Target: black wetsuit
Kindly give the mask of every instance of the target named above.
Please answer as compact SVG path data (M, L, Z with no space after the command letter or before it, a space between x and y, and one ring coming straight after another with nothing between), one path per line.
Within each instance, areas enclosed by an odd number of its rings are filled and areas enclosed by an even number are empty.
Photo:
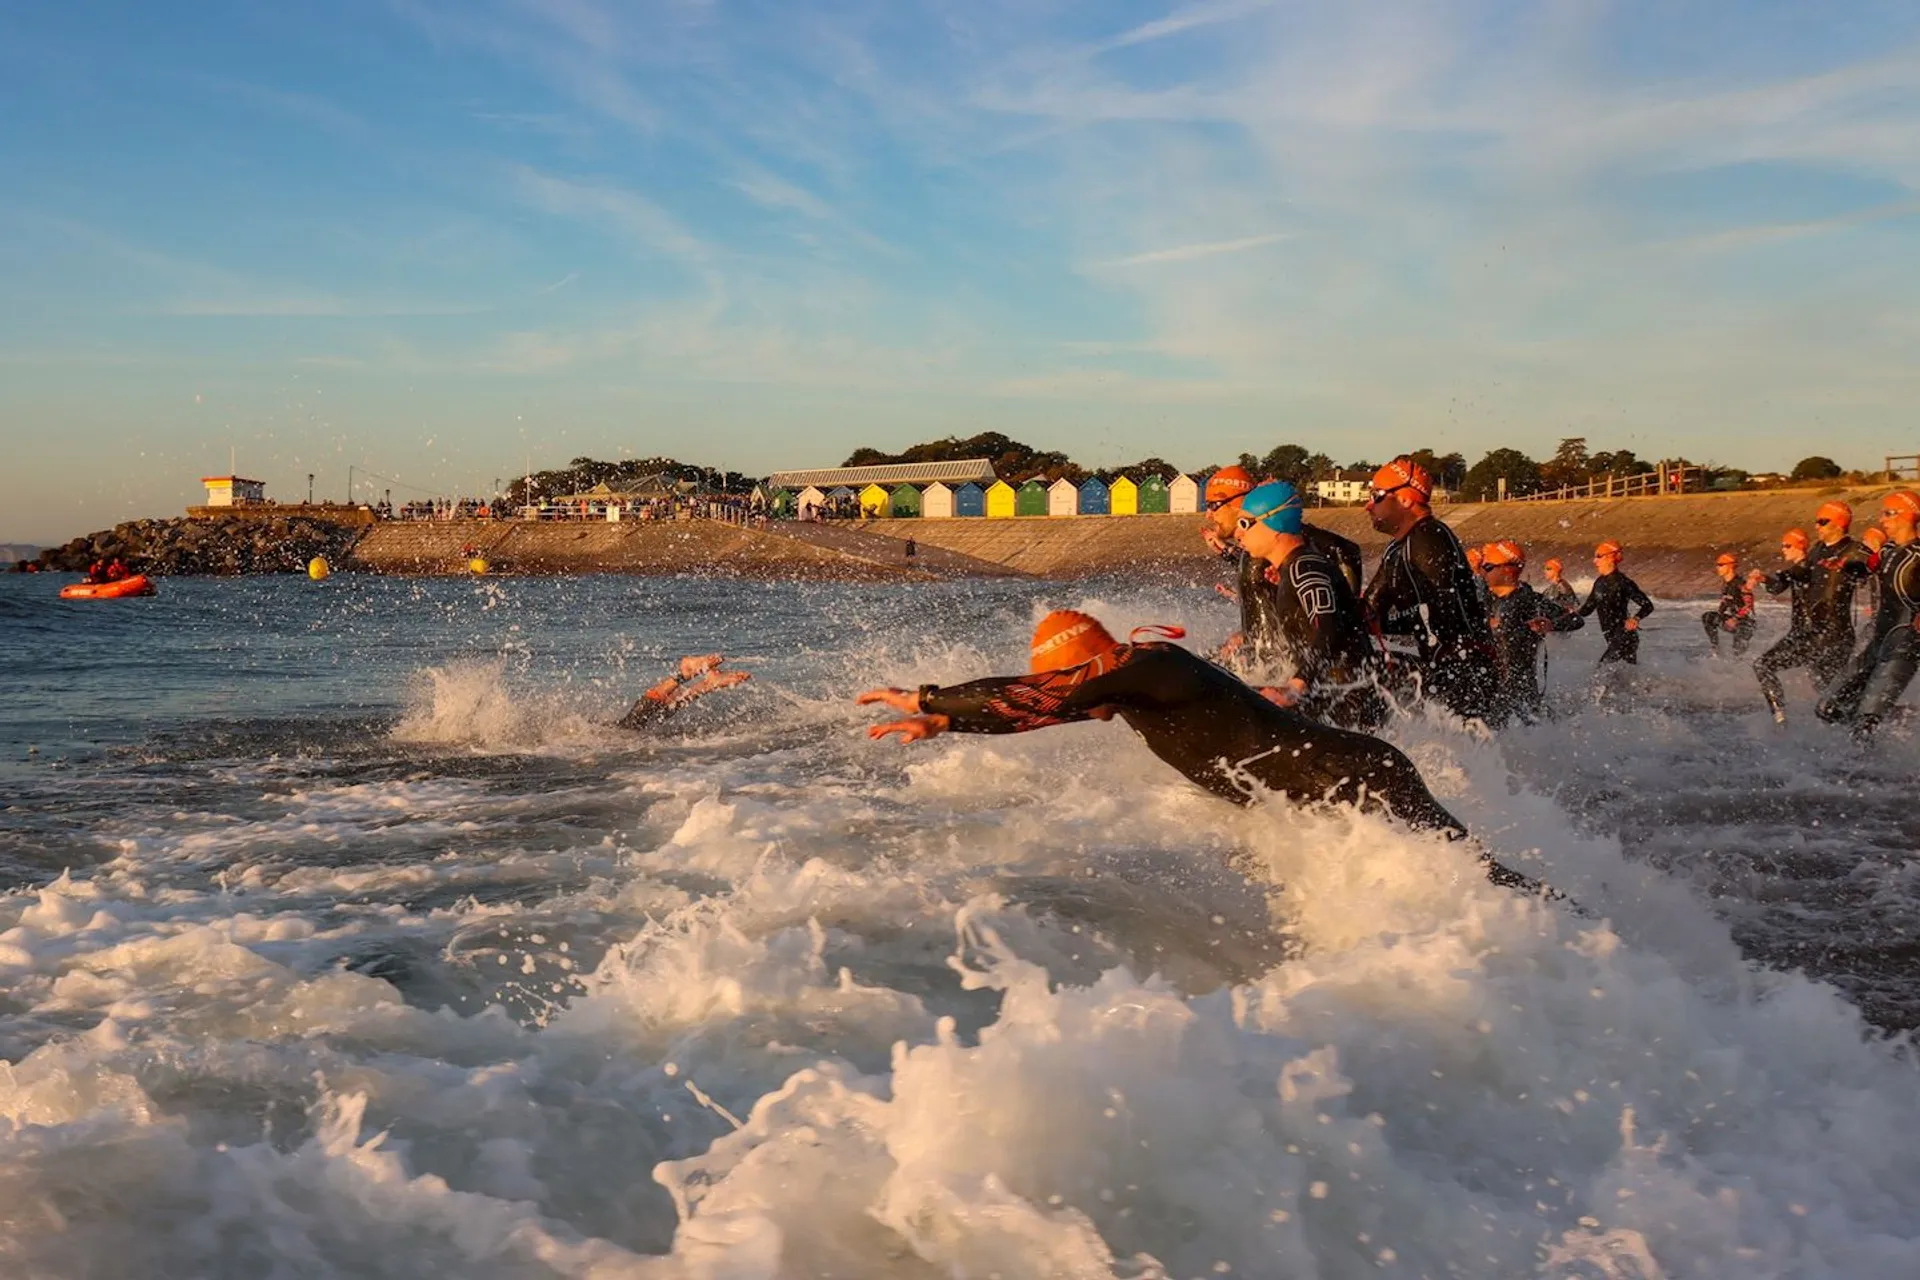
M1357 598L1362 594L1363 568L1363 556L1359 544L1332 531L1312 524L1304 524L1301 534L1308 546L1324 555L1332 561L1346 581L1352 594Z
M1094 709L1109 708L1139 733L1154 754L1210 793L1240 804L1252 803L1265 790L1284 793L1303 803L1328 800L1386 809L1412 826L1464 835L1464 827L1433 798L1411 761L1395 747L1372 737L1323 725L1275 704L1225 670L1177 646L1154 642L1120 646L1105 662L1059 672L983 679L945 688L926 686L918 693L921 712L947 717L954 732L1013 733L1091 719Z
M1383 634L1400 645L1397 656L1410 659L1420 674L1425 692L1464 718L1498 719L1498 663L1476 579L1456 534L1430 514L1385 549L1365 597Z
M1858 734L1867 735L1890 712L1914 676L1920 657L1920 634L1913 625L1920 616L1920 542L1903 545L1887 544L1878 554L1874 572L1880 602L1866 643L1819 709L1822 719L1851 721Z
M1505 714L1531 724L1544 711L1544 698L1538 675L1538 656L1544 637L1528 624L1537 619L1548 620L1554 633L1583 629L1584 619L1577 611L1549 599L1523 582L1506 596L1491 595L1489 620L1501 665L1500 693Z
M1753 666L1765 698L1778 717L1784 713L1784 691L1778 672L1803 665L1809 668L1817 691L1827 689L1852 657L1854 635L1851 600L1858 581L1866 575L1867 555L1850 537L1832 545L1814 544L1800 564L1790 564L1765 580L1769 594L1791 593L1791 619L1789 633L1757 659Z
M1754 596L1741 578L1737 576L1732 580L1724 582L1720 598L1715 609L1702 613L1702 624L1713 651L1718 653L1722 634L1730 634L1732 651L1736 655L1743 654L1750 642L1755 629Z
M619 728L638 731L648 729L676 713L683 704L671 697L661 699L645 697L636 700L632 708L614 725Z
M1308 545L1298 548L1282 565L1273 567L1270 574L1280 580L1274 588L1282 638L1294 675L1309 687L1295 708L1312 718L1347 729L1372 730L1384 723L1391 708L1375 683L1378 653L1359 602L1334 561Z
M1596 579L1587 599L1577 611L1581 617L1597 613L1607 646L1600 659L1600 664L1619 662L1637 665L1639 638L1637 629L1628 629L1625 625L1631 608L1635 620L1642 620L1655 610L1653 602L1631 578L1617 569Z
M1563 578L1558 581L1550 581L1540 590L1540 594L1550 602L1577 611L1578 605L1578 595L1573 586Z
M1235 589L1240 611L1240 631L1243 641L1243 654L1250 665L1260 667L1274 662L1283 655L1286 643L1282 626L1278 587L1265 576L1266 563L1237 547L1230 547L1226 554L1235 557Z

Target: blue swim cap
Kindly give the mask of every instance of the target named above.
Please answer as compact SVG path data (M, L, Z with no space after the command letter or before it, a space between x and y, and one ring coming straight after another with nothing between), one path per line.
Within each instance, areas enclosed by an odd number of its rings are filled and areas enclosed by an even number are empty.
M1302 531L1304 515L1302 499L1291 484L1281 481L1269 481L1253 489L1243 500L1242 517L1259 517L1266 526L1275 532L1296 535Z

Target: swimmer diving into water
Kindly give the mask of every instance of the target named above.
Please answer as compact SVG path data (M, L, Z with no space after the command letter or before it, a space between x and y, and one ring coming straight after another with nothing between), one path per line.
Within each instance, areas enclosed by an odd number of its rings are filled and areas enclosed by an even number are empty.
M1415 828L1462 838L1465 827L1433 797L1412 762L1395 747L1372 737L1319 724L1278 705L1229 673L1176 645L1156 641L1120 643L1093 617L1074 611L1055 611L1042 620L1033 637L1031 674L983 679L949 687L883 688L859 694L859 704L885 704L908 718L868 728L874 740L897 734L904 744L951 732L1000 734L1118 716L1138 732L1152 752L1203 789L1237 804L1250 804L1265 791L1283 793L1299 803L1327 800L1387 811ZM1483 855L1483 865L1493 883L1537 893L1545 887ZM1159 634L1184 635L1171 627Z
M721 653L682 657L676 667L677 674L665 677L646 692L615 725L620 728L637 731L649 729L709 693L734 686L751 679L749 672L717 670L726 659Z

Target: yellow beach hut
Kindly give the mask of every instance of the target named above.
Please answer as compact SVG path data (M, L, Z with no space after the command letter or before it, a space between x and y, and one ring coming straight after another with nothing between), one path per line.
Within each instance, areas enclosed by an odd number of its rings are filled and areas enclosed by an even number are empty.
M869 484L859 493L859 504L862 516L866 518L884 517L889 513L892 497L889 490L878 484Z
M1004 480L997 480L985 490L985 517L990 518L1013 518L1016 512L1016 490Z
M1139 489L1136 483L1126 476L1120 476L1113 482L1110 492L1110 512L1114 515L1134 515L1139 513Z

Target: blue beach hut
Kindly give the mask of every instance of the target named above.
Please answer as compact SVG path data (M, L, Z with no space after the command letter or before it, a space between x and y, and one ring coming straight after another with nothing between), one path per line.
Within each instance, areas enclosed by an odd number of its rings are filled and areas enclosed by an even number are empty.
M1110 514L1110 490L1108 484L1097 477L1090 477L1079 486L1077 508L1079 516Z
M980 486L971 482L958 486L953 495L954 516L959 517L985 517L985 495Z

